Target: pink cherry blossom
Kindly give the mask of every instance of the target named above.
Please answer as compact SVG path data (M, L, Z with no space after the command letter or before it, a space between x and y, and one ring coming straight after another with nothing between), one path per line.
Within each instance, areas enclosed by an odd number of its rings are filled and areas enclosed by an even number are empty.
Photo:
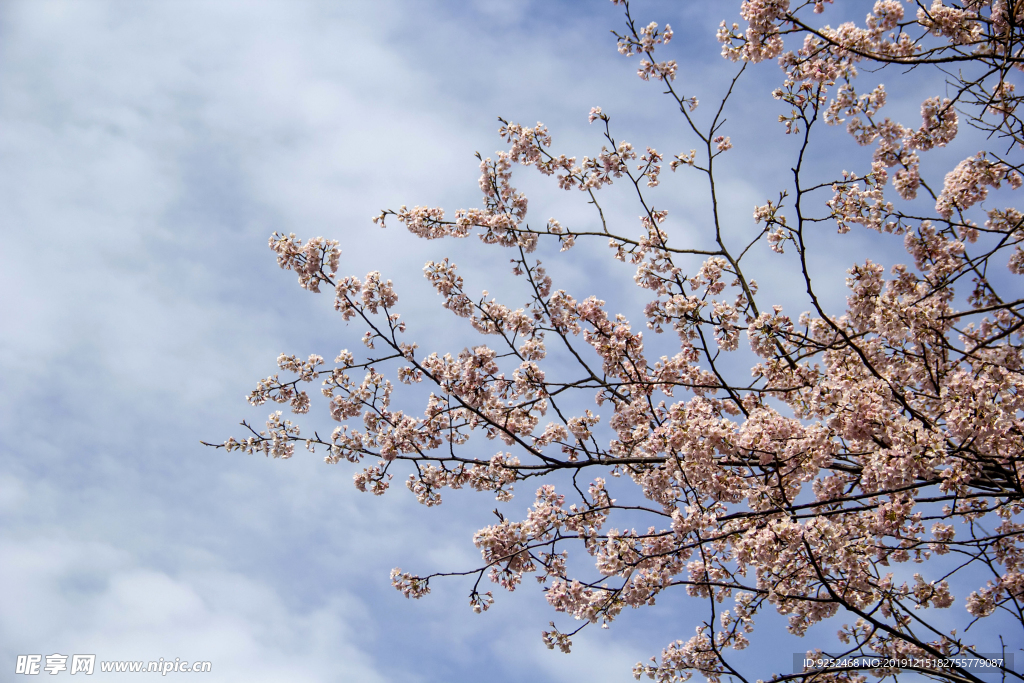
M554 611L580 623L542 632L546 647L568 652L579 629L655 603L664 591L683 589L693 605L692 624L666 637L661 654L633 668L634 676L658 681L768 679L767 671L743 670L734 654L759 636L754 620L769 610L785 616L791 637L812 638L826 621L843 645L829 655L914 659L920 664L777 673L785 680L865 681L913 670L940 681L980 680L963 658L1001 650L988 631L967 628L981 618L1012 627L1006 642L1016 643L1024 626L1024 322L1024 213L1010 205L1022 183L1024 126L1016 114L1024 8L1004 0L918 3L878 0L862 23L827 24L831 1L744 0L737 20L718 29L724 57L741 64L716 117L694 119L697 97L677 91L678 62L654 57L675 50L671 26L636 21L629 0L611 0L625 10L626 30L616 34L621 54L641 57L639 76L661 81L693 148L668 162L683 175L662 178L663 153L616 138L610 113L596 106L588 114L598 140L586 157L557 151L549 129L501 120L502 151L481 159L478 208L402 207L377 214L375 224L395 220L420 239L479 237L486 246L505 249L530 298L472 293L451 259L427 262L423 273L447 309L481 339L458 352L421 352L401 316L395 285L380 272L341 276L338 242L274 234L269 241L281 267L298 273L300 286L314 293L329 284L342 320L358 322L367 354L342 351L329 368L320 355L278 357L279 372L258 382L249 403L287 403L295 414L309 413L314 400L299 386L319 381L329 416L340 424L329 438L306 436L280 412L217 447L280 458L293 458L297 441L332 464L351 463L357 489L382 496L398 474L421 505L440 505L444 489L469 489L493 495L502 507L473 537L480 565L422 576L395 568L391 582L408 598L422 598L439 576L471 576L470 609L485 612L496 598L479 585L493 582L511 593L533 576ZM742 78L772 59L783 70L772 99L747 111L778 108L779 134L794 136L800 150L769 199L759 199L745 231L725 224L721 155L734 147L723 114L735 98L755 97ZM534 252L586 259L594 252L568 249L594 239L630 268L647 302L632 320L597 297L559 287ZM512 183L519 167L532 167L560 190L585 192L595 223L528 222L529 201ZM845 232L872 229L871 244L892 246L846 269L846 307L828 308L817 264L826 248L842 257ZM705 191L711 211L705 242L692 239L658 193L671 179ZM842 135L870 149L870 159L850 154L840 177L817 177L806 160L813 154L838 154ZM612 184L626 185L637 202L638 219L613 224L602 207ZM750 277L764 268L795 274L806 309L783 312L783 283ZM920 123L884 117L883 108L921 91ZM988 135L987 149L965 148L965 124ZM989 669L1009 678L1022 678L1003 662ZM794 147L784 139L770 153L781 156Z

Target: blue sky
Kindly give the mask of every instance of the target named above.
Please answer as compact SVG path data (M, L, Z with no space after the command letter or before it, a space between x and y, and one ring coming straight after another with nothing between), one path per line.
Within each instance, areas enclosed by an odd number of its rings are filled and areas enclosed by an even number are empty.
M677 598L579 638L572 657L546 651L538 635L553 615L533 585L506 597L484 616L470 613L464 582L441 582L427 600L408 602L389 586L388 572L396 565L412 571L467 568L479 558L470 539L495 503L486 496L457 496L439 508L424 510L401 487L381 499L356 492L349 468L301 453L287 463L209 449L198 444L240 434L239 419L260 422L267 410L248 408L243 398L283 352L331 357L341 348L357 348L359 333L332 316L329 296L311 297L277 266L265 242L273 230L342 240L344 272L378 269L397 283L405 312L424 350L458 350L470 337L448 323L421 272L423 262L452 254L472 286L497 292L507 280L506 255L475 242L423 242L399 229L378 230L369 219L381 209L422 203L455 209L478 204L476 153L498 150L497 117L549 125L559 149L578 156L600 150L599 131L586 125L589 108L600 104L625 139L672 154L691 148L668 100L635 76L636 62L618 56L610 29L621 29L621 11L609 2L378 0L374 2L31 2L0 3L0 313L4 321L0 342L0 585L0 671L14 665L16 654L94 653L101 659L212 660L211 681L625 681L633 664L692 632L694 606ZM754 143L767 131L779 133L763 97L778 81L778 70L766 64L747 81L759 101L737 103L732 135L738 160L723 184L729 218L746 230L752 206L773 195L774 160ZM714 28L737 11L733 4L636 2L638 18L672 23L685 91L710 103L734 67L719 57ZM634 307L643 299L601 248L582 246L558 267L562 286ZM584 203L528 175L523 182L539 219L587 220ZM699 188L668 174L663 202L680 213L680 229L699 236ZM838 278L868 243L850 236L846 251L823 259L820 268ZM322 404L302 424L331 430ZM612 204L612 217L635 221L636 207Z

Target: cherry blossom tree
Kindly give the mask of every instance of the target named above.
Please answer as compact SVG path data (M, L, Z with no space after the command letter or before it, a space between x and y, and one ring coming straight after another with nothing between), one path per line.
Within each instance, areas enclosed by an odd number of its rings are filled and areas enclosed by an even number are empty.
M273 401L305 414L312 403L302 385L318 382L337 427L329 438L303 436L281 413L216 447L289 458L297 444L325 452L327 463L354 463L356 488L381 496L397 474L422 505L440 505L444 489L470 488L509 502L515 487L536 492L524 519L498 518L475 534L481 565L423 576L395 568L392 583L408 597L421 598L441 575L469 576L471 609L485 611L494 601L489 582L513 592L528 574L540 583L552 608L581 622L574 631L553 626L542 634L547 646L569 652L573 635L588 624L612 622L624 609L653 605L663 591L679 588L706 605L706 616L693 636L671 643L632 673L661 682L705 678L855 681L883 679L908 670L943 681L982 681L976 657L1008 654L1024 641L1024 381L1023 214L1004 203L1020 185L1024 129L1014 84L1024 66L1024 4L1018 0L877 1L864 21L826 25L832 1L746 0L738 23L723 22L718 34L724 57L736 63L735 78L707 121L695 117L699 101L674 60L659 60L673 37L671 26L638 22L628 0L611 0L626 11L617 49L639 60L639 77L662 85L693 140L693 149L672 157L616 138L610 116L595 106L589 120L605 137L601 151L581 159L557 153L547 129L502 121L499 132L508 148L480 161L482 205L453 213L429 206L382 211L375 223L397 222L422 239L477 237L507 252L531 299L522 307L468 292L454 262L428 262L423 272L452 314L465 319L482 339L457 354L420 352L398 311L398 294L384 274L341 275L339 242L274 234L269 241L281 267L296 272L304 290L331 289L337 314L364 329L365 357L344 350L329 368L321 356L280 356L278 373L261 381L249 399L254 406ZM724 116L756 63L772 60L781 65L779 140L797 141L791 176L754 211L742 240L724 226L718 160L732 148ZM567 251L583 240L607 241L613 258L635 266L635 284L647 293L643 324L672 353L651 358L643 332L597 298L561 290L532 253L547 240ZM832 658L849 657L839 665L781 672L740 670L732 653L749 645L759 613L784 614L794 637L827 620L839 631ZM901 244L848 270L846 310L826 310L809 236L875 230L878 244ZM514 166L530 166L593 205L593 220L577 227L527 221L527 198L512 185ZM706 244L688 243L651 199L666 167L707 189ZM772 258L800 272L807 311L786 312L770 282L760 286L743 271L753 258ZM836 177L812 177L812 162L841 126L872 153L870 163ZM938 84L920 106L921 123L884 118L887 92L907 81ZM626 183L642 216L637 224L617 225L603 209L602 189ZM399 410L392 401L406 384L430 387L423 412ZM974 623L997 618L1010 629L998 640L974 640ZM1007 659L987 670L1021 680Z

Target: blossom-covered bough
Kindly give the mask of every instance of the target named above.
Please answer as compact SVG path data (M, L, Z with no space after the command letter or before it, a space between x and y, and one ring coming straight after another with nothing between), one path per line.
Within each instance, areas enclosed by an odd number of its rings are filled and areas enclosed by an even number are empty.
M669 26L635 24L628 1L612 0L627 12L618 50L641 58L639 76L663 83L692 135L695 147L668 160L670 170L704 178L709 195L708 244L687 244L649 199L667 159L653 148L640 151L613 136L609 116L595 106L589 119L603 128L607 145L594 157L555 156L547 129L501 122L508 149L481 161L483 205L448 217L440 208L384 210L374 221L396 220L423 239L470 236L507 248L532 300L521 309L469 294L451 262L428 262L424 273L450 310L487 338L455 355L421 354L407 335L392 283L379 274L339 277L339 243L274 234L269 245L308 291L333 288L337 312L365 328L366 359L344 350L329 370L320 356L278 358L283 372L261 381L249 401L288 403L297 414L310 410L303 383L320 382L338 427L330 438L306 437L276 412L263 430L218 447L290 458L296 442L326 450L327 463L358 462L357 488L382 495L397 472L423 505L439 505L443 488L485 490L508 502L515 484L537 480L536 498L523 520L499 518L475 535L483 565L457 574L474 576L469 602L479 612L493 602L486 578L512 591L528 573L538 578L552 607L587 623L611 622L623 609L653 604L663 590L679 587L707 604L707 615L692 638L675 642L633 674L661 681L768 678L773 672L738 669L730 652L746 647L758 613L772 609L788 617L790 632L799 636L827 618L841 630L830 656L867 655L903 661L898 667L857 661L822 670L774 672L778 680L866 680L908 671L951 682L986 679L967 659L980 654L1010 654L1024 644L1024 491L1024 297L1024 213L1004 204L1021 184L1019 157L1024 137L1014 85L1024 67L1024 1L876 2L864 24L821 25L815 14L850 10L820 1L747 0L740 10L744 25L722 23L723 55L739 63L733 87L750 64L777 58L786 74L774 97L788 104L780 122L799 143L790 183L755 211L745 239L733 244L722 224L715 161L733 146L722 127L733 86L703 127L694 116L698 99L677 89L678 64L652 55L673 37ZM579 299L559 288L531 254L543 240L557 240L564 252L586 238L608 241L616 259L636 265L635 283L648 292L646 327L677 337L672 356L647 357L643 335L594 296ZM907 254L886 266L870 261L851 266L846 312L826 310L812 275L809 235L859 227L902 238ZM596 209L591 226L529 225L526 199L510 183L514 164L532 166L567 190L582 191ZM808 310L795 320L742 270L763 243L802 272ZM870 166L835 178L807 178L821 127L843 123L859 144L874 148ZM927 82L925 70L943 74L940 92L922 102L920 126L882 117L887 91L879 80ZM613 226L598 201L602 186L631 184L642 215L638 226ZM432 392L421 415L395 409L391 395L402 384L423 384ZM437 575L418 576L395 569L393 584L408 597L421 597ZM951 166L927 162L929 151L965 140L970 140ZM745 342L759 358L752 375L736 372ZM573 634L551 626L546 643L568 652ZM995 639L974 622L988 619L1010 628ZM632 480L637 493L618 502L610 493ZM1005 678L1022 679L1006 659L992 669ZM588 573L568 553L591 557ZM872 79L860 88L859 69Z

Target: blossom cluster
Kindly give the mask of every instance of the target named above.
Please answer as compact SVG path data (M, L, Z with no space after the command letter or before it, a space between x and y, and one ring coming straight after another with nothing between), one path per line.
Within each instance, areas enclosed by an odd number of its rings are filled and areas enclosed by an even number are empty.
M1024 307L1016 278L1024 273L1024 213L1006 205L1022 183L1019 149L1024 149L1012 73L1023 65L1014 46L1024 41L1024 10L1001 0L922 4L911 15L898 0L878 0L862 24L820 25L829 1L745 0L737 22L719 29L725 57L748 65L776 59L784 74L775 92L786 133L803 138L792 184L754 209L747 236L723 230L716 157L734 148L720 112L703 128L691 115L698 101L674 90L675 61L654 62L653 51L670 49L671 27L635 22L628 0L612 0L625 9L627 31L618 36L620 53L641 56L640 78L662 80L694 138L694 148L667 163L707 183L710 211L707 243L691 242L656 201L665 154L615 138L609 113L595 106L588 115L605 136L598 154L579 157L556 153L548 128L502 121L499 134L506 148L480 160L482 205L447 216L441 208L403 206L374 218L382 226L391 216L421 239L477 237L505 250L530 299L521 306L471 291L451 259L427 262L423 274L443 305L481 339L456 353L421 353L407 335L394 285L379 272L339 277L338 242L274 234L270 246L307 291L333 286L337 313L365 328L366 359L344 350L329 369L320 355L279 357L280 372L259 382L249 401L287 403L297 415L310 411L310 397L298 387L317 380L337 427L329 438L305 437L276 411L263 430L218 445L228 449L291 458L296 441L326 452L327 463L355 463L357 489L383 495L398 472L421 505L441 505L444 489L489 492L503 507L472 538L482 562L473 570L421 576L395 569L392 583L409 598L421 598L438 575L476 574L469 605L480 613L495 601L486 581L513 592L532 574L554 610L580 623L575 630L544 630L545 645L567 652L579 627L612 623L624 610L654 605L664 591L681 589L708 608L689 633L633 672L662 682L686 680L696 672L713 682L739 675L731 652L748 647L758 614L773 609L796 637L825 622L836 624L845 655L917 660L999 649L968 640L963 627L977 618L1003 618L1024 627ZM532 254L551 244L555 255L592 238L606 243L648 299L639 320L611 310L605 300L564 290ZM872 239L895 248L848 268L845 310L828 310L811 270L822 223L845 233L859 227L878 232ZM528 199L512 184L515 166L533 167L561 190L579 190L596 209L592 225L528 224ZM897 84L857 84L886 64L941 74L944 91L921 102L919 124L881 118ZM812 131L823 138L846 135L871 151L865 161L851 154L842 176L808 179ZM805 313L784 310L778 288L752 279L755 252L798 273L807 296ZM642 209L632 226L612 225L602 208L604 188L615 183L631 184ZM987 150L963 149L962 121L1012 144ZM396 407L404 384L424 385L422 410ZM830 680L859 681L897 673L866 668L835 674ZM517 487L535 493L524 516L511 516ZM942 681L974 680L955 667L925 672ZM956 163L939 163L938 148L952 149ZM821 671L789 676L821 681Z

